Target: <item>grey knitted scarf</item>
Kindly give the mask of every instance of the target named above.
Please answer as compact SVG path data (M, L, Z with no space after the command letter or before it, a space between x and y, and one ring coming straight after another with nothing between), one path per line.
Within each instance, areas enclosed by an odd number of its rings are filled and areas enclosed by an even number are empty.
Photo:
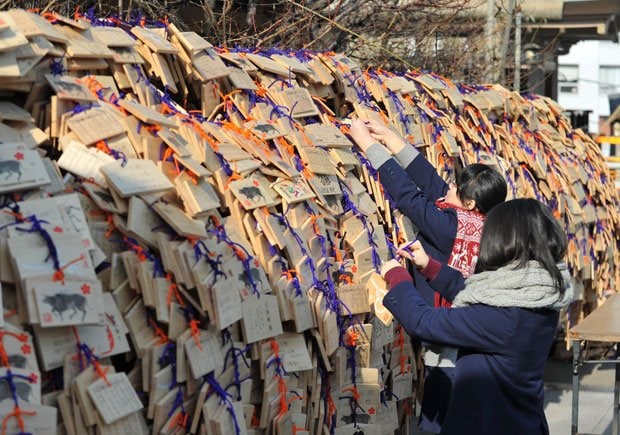
M511 264L494 271L490 271L474 274L466 280L466 286L456 297L453 302L452 307L462 307L477 304L482 304L495 307L514 307L532 309L547 308L557 310L567 306L573 299L573 290L567 269L564 263L558 265L564 281L565 290L562 296L555 287L551 275L538 262L530 261L524 268L516 269ZM430 345L424 353L425 366L454 367L458 353L458 348L436 345Z
M516 307L530 309L545 308L559 310L572 302L573 296L573 290L570 284L570 278L565 263L558 264L564 280L565 291L563 295L558 292L554 285L551 275L542 266L539 262L531 261L524 268L514 269L512 265L505 266L494 271L488 271L472 275L466 281L466 287L454 298L453 307L461 307L476 304L482 304L497 307Z

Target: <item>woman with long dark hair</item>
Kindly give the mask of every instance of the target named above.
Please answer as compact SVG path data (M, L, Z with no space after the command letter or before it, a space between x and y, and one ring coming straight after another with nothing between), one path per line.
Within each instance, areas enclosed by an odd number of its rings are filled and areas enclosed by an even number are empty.
M480 252L475 274L465 280L459 272L428 257L419 243L415 244L409 256L434 288L443 290L444 296L453 300L452 308L434 308L424 301L415 287L407 270L394 260L385 264L382 271L390 289L383 303L409 333L429 342L454 346L459 349L451 395L441 434L477 435L492 434L549 434L544 411L543 371L546 359L554 338L560 310L572 301L572 290L563 260L567 246L566 236L546 206L533 199L516 199L495 206L487 215L481 239Z
M378 121L356 119L351 124L350 135L378 172L381 183L398 208L413 224L418 230L417 237L424 249L437 260L445 263L460 271L464 278L474 273L479 250L479 243L486 213L505 200L507 193L506 181L498 171L484 164L471 164L460 170L451 184L441 178L433 166L416 149L397 133ZM455 349L422 342L424 361L424 383L419 428L424 431L438 433L446 413L454 374ZM445 298L431 287L417 270L413 270L413 281L421 296L431 305L438 307L449 307L453 299Z

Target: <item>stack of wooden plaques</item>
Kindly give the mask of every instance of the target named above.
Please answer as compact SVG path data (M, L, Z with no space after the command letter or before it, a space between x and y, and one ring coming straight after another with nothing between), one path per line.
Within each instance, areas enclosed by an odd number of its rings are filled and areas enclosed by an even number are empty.
M570 242L568 261L583 301L595 301L619 279L617 195L597 145L584 132L572 130L557 104L546 98L520 95L498 86L468 87L431 74L366 71L342 55L331 53L235 50L214 47L197 34L159 23L136 23L12 10L0 14L0 193L2 197L0 219L0 409L8 433L66 434L175 433L242 434L407 434L416 402L411 396L417 367L409 338L390 317L379 313L373 290L380 264L393 256L395 244L415 237L414 227L388 201L373 169L348 138L347 120L355 116L378 119L400 132L448 178L457 167L477 161L496 166L507 178L511 197L536 197L549 205L566 227Z

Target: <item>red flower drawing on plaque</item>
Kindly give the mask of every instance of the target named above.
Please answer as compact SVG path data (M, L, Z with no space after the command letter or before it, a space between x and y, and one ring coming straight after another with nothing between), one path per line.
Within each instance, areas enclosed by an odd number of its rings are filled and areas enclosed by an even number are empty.
M26 355L30 354L32 350L31 346L28 344L23 344L20 349L23 354Z
M24 154L20 152L16 152L14 156L16 160L20 161L24 159Z
M38 376L37 374L33 372L28 377L29 382L32 383L36 383L38 380Z
M259 187L260 187L260 183L256 180L255 179L252 183L254 186Z
M87 284L83 284L80 288L80 289L84 295L90 294L91 287Z
M53 231L57 233L62 233L64 229L59 226L55 226L53 229Z
M368 414L370 415L374 415L376 412L375 408L373 407L372 407L368 409Z

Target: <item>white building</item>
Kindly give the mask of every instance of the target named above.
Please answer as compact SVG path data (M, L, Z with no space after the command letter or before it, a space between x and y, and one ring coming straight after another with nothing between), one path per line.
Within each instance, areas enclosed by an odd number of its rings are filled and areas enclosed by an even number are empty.
M604 121L610 114L610 108L608 96L612 94L620 94L620 44L607 41L581 41L572 46L568 54L558 57L558 101L565 110L583 110L591 111L589 119L589 133L594 134L600 133L601 117Z

